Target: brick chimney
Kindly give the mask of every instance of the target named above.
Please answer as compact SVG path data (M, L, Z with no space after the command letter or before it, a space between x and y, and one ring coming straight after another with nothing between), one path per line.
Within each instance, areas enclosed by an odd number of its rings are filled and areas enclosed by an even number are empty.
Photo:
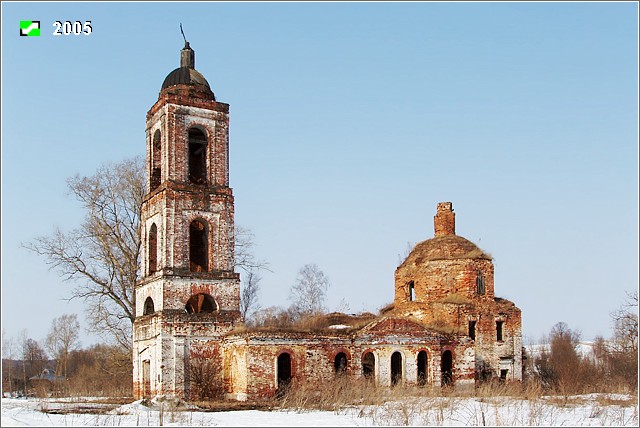
M453 212L452 203L450 202L442 202L437 204L437 213L434 217L434 231L436 237L440 236L449 235L455 235L455 213Z

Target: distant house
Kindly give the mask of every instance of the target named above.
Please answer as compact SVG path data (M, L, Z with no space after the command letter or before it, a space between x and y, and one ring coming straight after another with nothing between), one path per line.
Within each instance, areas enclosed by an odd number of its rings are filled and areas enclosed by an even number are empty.
M30 389L30 395L36 395L36 393L45 393L48 395L54 395L60 392L66 380L65 376L59 376L55 375L55 372L45 367L39 375L36 375L29 378L31 388Z

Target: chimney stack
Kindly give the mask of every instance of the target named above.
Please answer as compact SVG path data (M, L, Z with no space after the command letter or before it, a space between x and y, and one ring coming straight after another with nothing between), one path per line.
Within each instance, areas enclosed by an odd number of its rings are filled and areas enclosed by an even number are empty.
M450 202L442 202L437 204L437 213L434 217L434 231L436 237L440 236L449 235L455 235L455 213L453 212L452 203Z

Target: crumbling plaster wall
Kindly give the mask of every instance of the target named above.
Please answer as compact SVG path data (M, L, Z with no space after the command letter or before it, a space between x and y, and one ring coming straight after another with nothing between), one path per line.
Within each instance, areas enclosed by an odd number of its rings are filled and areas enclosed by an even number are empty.
M334 361L337 354L343 351L347 356L346 376L362 377L362 358L368 352L372 352L376 361L374 376L376 384L383 386L391 386L391 355L398 351L402 357L402 383L417 384L417 356L420 351L427 351L427 385L439 386L441 382L441 353L445 350L451 350L454 357L454 382L459 386L474 384L475 351L471 340L442 341L439 336L403 336L401 332L392 335L371 333L365 337L320 335L311 333L291 335L275 332L273 334L263 333L237 337L230 336L224 339L225 383L228 397L239 399L272 397L277 391L277 364L278 356L285 352L291 355L291 375L295 385L295 381L324 381L332 379L335 375Z

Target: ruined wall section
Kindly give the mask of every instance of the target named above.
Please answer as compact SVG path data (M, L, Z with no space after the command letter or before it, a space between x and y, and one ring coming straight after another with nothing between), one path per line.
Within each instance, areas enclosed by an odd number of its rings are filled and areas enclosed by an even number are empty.
M249 381L254 375L249 372L248 360L249 350L247 346L247 340L243 338L232 337L224 339L223 346L224 351L223 356L223 382L226 398L242 401L248 400L248 385Z
M505 379L511 381L522 381L522 330L521 311L511 302L497 298L495 302L478 307L468 313L469 320L476 320L476 334L475 345L477 357L476 368L479 377L485 376L500 377L502 370L507 370ZM498 322L502 323L501 341L497 336Z
M160 339L161 329L161 317L157 314L152 315L138 316L135 320L133 326L133 341L132 345L133 361L133 391L134 397L140 397L157 394L160 389L161 379L160 366L155 364L155 361L159 361L162 354L162 344ZM145 374L144 365L148 361L149 372ZM150 376L146 379L145 380L145 376Z
M465 299L475 302L485 301L489 302L494 300L494 267L491 260L481 259L456 259L450 260L445 259L441 260L422 261L420 264L408 263L397 269L395 275L395 304L400 306L411 302L409 283L414 285L414 304L423 304L452 299L454 294ZM477 283L478 273L482 274L485 286L483 295L477 293Z
M135 320L133 349L134 361L134 396L138 397L162 394L170 394L178 397L196 399L199 393L198 376L206 376L206 382L212 382L212 389L221 395L226 389L222 371L224 354L221 348L222 338L236 327L238 318L235 313L209 313L187 314L182 311L165 310L154 315L139 317ZM149 361L150 377L149 388L145 393L143 366L145 360Z
M498 298L491 301L480 299L473 301L464 301L454 302L438 301L425 304L414 304L404 303L393 311L399 316L409 316L429 327L445 333L468 339L475 348L475 368L479 379L483 376L498 377L502 374L501 370L507 370L506 380L517 381L522 379L522 334L521 311L511 302ZM498 340L498 322L501 322L501 336Z
M294 387L297 381L330 381L336 376L335 359L340 352L347 356L346 376L363 377L363 356L371 351L375 359L374 380L378 386L392 386L392 355L398 353L401 357L401 383L414 385L418 383L418 352L425 351L427 355L426 385L441 386L441 354L446 350L451 350L454 355L454 381L457 386L473 385L475 369L475 353L473 341L464 337L458 338L427 330L413 322L403 319L389 319L354 333L330 335L323 333L262 332L228 336L224 341L224 382L228 397L239 399L269 397L275 396L278 386L278 356L287 352L291 358L291 375Z

